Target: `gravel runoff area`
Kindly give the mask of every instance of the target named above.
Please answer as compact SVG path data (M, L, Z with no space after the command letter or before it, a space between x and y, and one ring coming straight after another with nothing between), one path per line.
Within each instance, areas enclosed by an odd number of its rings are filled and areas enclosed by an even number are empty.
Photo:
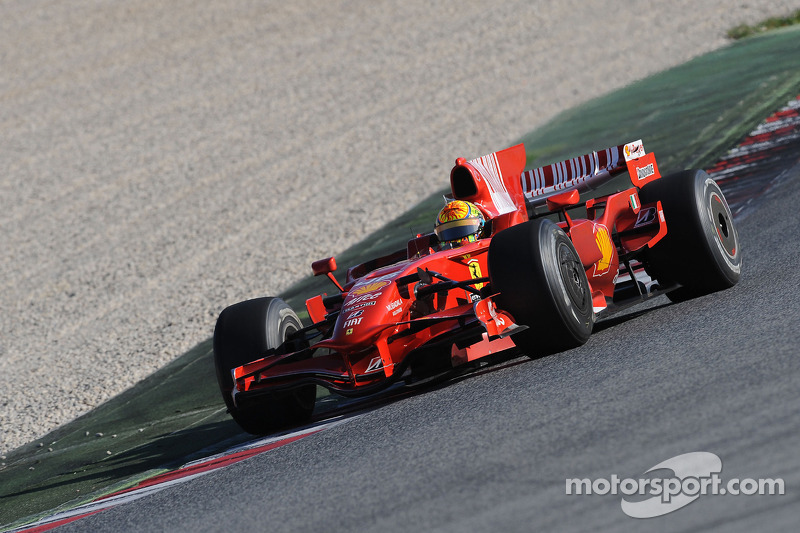
M446 183L456 156L475 157L504 147L564 109L727 44L727 29L794 11L798 0L688 1L651 2L566 0L555 2L310 1L64 0L4 0L0 6L0 225L0 454L37 438L127 388L211 335L220 309L242 299L277 293L310 272L309 262L345 249Z

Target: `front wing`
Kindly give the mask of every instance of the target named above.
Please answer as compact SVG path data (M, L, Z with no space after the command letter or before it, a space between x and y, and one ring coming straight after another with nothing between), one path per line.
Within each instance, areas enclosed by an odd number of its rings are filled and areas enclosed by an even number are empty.
M301 350L285 354L273 354L231 370L235 387L232 392L234 404L253 397L310 384L320 385L334 392L347 396L359 396L374 393L402 379L413 378L411 370L417 367L426 367L427 359L445 360L451 368L515 347L511 336L527 328L515 324L510 315L497 309L490 297L476 302L430 314L420 318L382 325L376 330L373 345L362 347L335 343L329 339L324 339ZM358 373L355 369L354 361L368 361Z

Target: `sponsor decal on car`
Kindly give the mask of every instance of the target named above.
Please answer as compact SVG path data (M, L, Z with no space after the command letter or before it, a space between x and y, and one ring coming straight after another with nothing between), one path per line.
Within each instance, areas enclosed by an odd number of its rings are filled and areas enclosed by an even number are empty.
M390 281L379 281L375 282L371 282L356 288L352 289L350 292L351 295L362 295L374 292L379 290L385 287L391 283Z
M640 181L647 179L655 174L655 169L654 164L651 163L643 167L636 167L637 177Z
M398 299L386 305L386 311L389 312L394 310L399 307L402 303L402 299Z
M352 305L354 304L376 299L382 294L380 291L376 293L368 293L353 297L349 297L345 307L348 310L354 309L357 307L364 307L368 305L374 305L375 301L370 303L357 306Z
M359 309L352 312L347 316L347 320L361 316L363 313L363 309Z
M595 264L593 276L596 277L603 275L610 269L611 260L614 246L609 235L607 228L601 224L597 224L595 227L595 240L602 255L601 259Z
M655 207L650 207L640 211L637 218L634 228L637 228L652 224L652 223L656 222L657 211Z
M472 259L468 261L468 266L470 273L472 279L477 279L483 277L483 276L478 259ZM474 285L478 290L483 289L484 283L479 283Z
M367 368L365 373L370 373L378 371L383 368L383 362L380 356L372 358Z
M376 301L365 301L367 302L363 302L352 305L348 305L347 308L348 311L356 309L363 308L376 305Z
M645 155L645 151L641 139L632 143L625 144L623 149L626 162L635 159L639 158Z
M345 328L352 328L352 327L360 324L363 319L363 317L358 317L360 318L355 318L346 320L343 325L342 327Z

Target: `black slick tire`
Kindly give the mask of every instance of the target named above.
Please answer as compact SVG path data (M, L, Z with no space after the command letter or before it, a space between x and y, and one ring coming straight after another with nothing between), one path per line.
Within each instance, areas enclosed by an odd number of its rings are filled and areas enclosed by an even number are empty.
M642 203L662 202L667 228L667 235L646 252L645 266L649 274L663 285L680 284L680 288L667 294L672 301L682 301L732 287L739 281L741 270L741 247L731 211L719 186L703 170L688 170L663 177L644 186L639 193Z
M494 236L489 248L488 263L492 290L499 293L495 300L499 308L511 313L517 323L530 328L513 337L516 344L532 358L566 350L584 344L591 334L594 318L591 294L585 271L572 242L560 227L548 219L535 219L506 229Z
M265 297L245 301L229 306L219 315L215 329L213 343L215 367L220 391L232 417L246 432L257 435L265 435L281 428L302 424L310 418L314 408L316 393L316 385L303 385L295 389L266 394L250 401L245 405L234 405L231 395L233 387L232 369L263 357L269 352L280 351L290 334L302 328L302 323L292 309L281 298Z

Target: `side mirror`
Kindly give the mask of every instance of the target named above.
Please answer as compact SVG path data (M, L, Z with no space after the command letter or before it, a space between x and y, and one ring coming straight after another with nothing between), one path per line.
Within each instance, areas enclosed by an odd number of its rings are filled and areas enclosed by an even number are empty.
M326 275L334 284L338 288L340 292L344 292L343 288L331 273L337 270L337 265L334 257L330 257L325 259L319 260L312 263L312 270L315 276Z
M330 257L325 259L319 260L312 263L312 270L315 276L326 275L337 270L337 265L334 257Z

